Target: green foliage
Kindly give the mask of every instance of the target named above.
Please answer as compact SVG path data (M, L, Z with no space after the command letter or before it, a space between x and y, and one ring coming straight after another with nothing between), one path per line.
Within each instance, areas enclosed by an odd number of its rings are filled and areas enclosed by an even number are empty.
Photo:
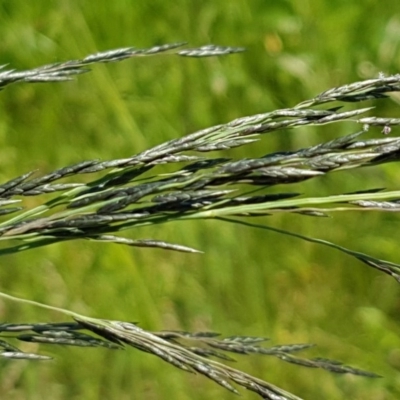
M375 2L356 3L323 1L306 3L298 1L275 3L218 1L206 6L196 2L155 2L133 5L129 2L69 4L13 1L2 5L2 49L0 64L9 63L12 68L23 69L121 46L147 47L154 44L186 40L195 46L210 42L247 47L245 55L225 59L181 60L169 56L129 61L118 66L96 67L90 75L62 85L16 85L0 95L0 157L2 182L39 167L41 174L84 160L123 158L182 135L240 117L290 107L329 88L364 78L376 78L379 72L396 73L399 69L397 41L400 24L399 16L393 15L394 1L387 2L385 8ZM383 374L383 380L364 380L282 365L261 357L240 360L242 369L306 398L352 399L396 397L400 392L395 379L399 367L398 344L398 286L395 281L335 251L263 231L211 221L188 221L137 229L130 234L132 239L149 237L176 242L205 251L204 255L168 253L86 242L68 242L16 255L2 256L1 290L101 318L139 321L145 329L211 330L272 337L275 341L319 343L319 353ZM233 395L198 378L164 367L143 353L46 348L45 354L59 357L52 364L4 365L1 392L9 398L174 398L178 399L229 398ZM305 235L322 238L385 259L396 261L396 213L353 212L319 219L290 214L265 217L268 224ZM290 191L303 193L303 197L326 196L381 187L396 191L396 164L334 174L290 186ZM354 132L352 124L280 130L252 146L220 153L222 157L251 158L282 150L293 151ZM3 321L56 321L61 315L7 302L2 304ZM375 115L396 116L396 94L391 100L364 104L376 106ZM380 137L379 130L370 130L364 138ZM33 198L27 203L31 208L40 204ZM36 351L29 343L25 349Z

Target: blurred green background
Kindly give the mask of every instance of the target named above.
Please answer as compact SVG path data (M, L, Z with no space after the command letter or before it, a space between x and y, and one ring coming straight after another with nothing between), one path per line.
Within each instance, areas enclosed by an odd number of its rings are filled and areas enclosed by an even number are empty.
M64 84L16 84L0 92L0 179L1 183L33 168L45 172L86 159L110 159L126 157L169 139L242 116L292 106L331 87L400 71L400 7L397 0L348 2L343 0L231 1L90 1L0 0L0 62L18 70L80 57L97 51L126 46L145 47L184 40L195 46L211 43L247 47L246 53L223 58L181 59L173 55L131 59L115 65L94 66L91 73ZM66 308L94 317L138 321L146 329L212 330L226 334L269 336L274 344L308 342L319 345L303 355L331 358L381 374L384 378L372 380L353 376L339 376L286 364L263 356L239 357L235 366L308 399L395 399L400 397L400 290L395 281L333 250L264 231L210 221L164 225L130 232L131 237L163 239L205 250L205 255L191 255L84 242L72 242L1 258L0 287L4 292ZM38 363L19 361L1 362L0 399L86 399L231 399L235 396L204 378L184 373L149 355L130 349L119 351L41 346L40 352L56 357L54 361ZM378 257L399 262L397 214L356 213L321 219L293 215L265 218L265 223L307 235L329 240ZM333 194L377 187L397 188L399 167L395 165L336 174L288 188L310 196ZM355 124L345 123L321 127L283 131L266 136L257 145L234 151L235 157L260 156L270 152L308 146L357 130ZM11 322L54 322L66 319L60 314L0 300L0 320ZM399 116L399 94L374 104L379 115ZM243 391L243 399L256 399L256 395ZM365 137L380 136L379 130L371 130ZM31 344L21 344L22 349L39 350ZM29 206L38 201L35 197L26 201Z

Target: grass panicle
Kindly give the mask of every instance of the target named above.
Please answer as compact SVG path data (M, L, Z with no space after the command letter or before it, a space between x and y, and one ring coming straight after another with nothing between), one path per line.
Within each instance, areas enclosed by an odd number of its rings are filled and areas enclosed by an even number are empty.
M366 212L396 212L400 210L400 190L379 189L312 197L286 190L284 185L315 179L340 170L346 171L366 167L374 167L400 159L400 138L386 135L400 123L400 118L367 116L373 109L369 107L347 110L342 106L363 101L385 99L389 93L400 91L400 74L357 82L331 89L293 107L240 118L162 143L141 153L114 160L86 160L39 176L32 170L0 185L0 226L1 256L68 240L82 239L140 247L152 247L170 250L196 253L202 251L184 245L170 243L160 239L132 239L115 234L143 226L198 219L210 219L268 230L337 249L373 268L390 275L400 282L400 265L351 250L323 240L252 222L245 218L292 213L306 216L323 217L335 212L361 211ZM101 347L116 350L129 346L154 355L182 370L201 374L234 393L236 384L271 400L291 400L300 398L271 384L214 360L234 361L229 353L245 355L257 354L273 356L283 361L301 366L369 377L378 377L373 373L347 366L333 360L318 358L301 358L294 354L309 348L310 344L293 344L265 347L259 346L266 338L239 336L221 338L213 332L194 333L173 331L149 332L132 323L91 318L68 311L13 297L2 293L2 297L52 309L72 317L75 321L62 323L1 324L0 356L10 359L49 360L49 356L23 352L8 342L12 339L45 344L88 347ZM220 56L239 52L244 49L211 45L190 49L181 49L182 43L142 49L125 48L97 53L78 60L48 65L26 71L4 70L0 74L0 88L16 82L50 82L67 81L85 72L91 64L121 61L129 58L167 53L188 57ZM214 157L205 154L249 145L260 140L262 135L291 128L329 124L342 122L356 125L354 133L307 148L266 154L256 158L241 159ZM28 196L44 197L36 206L28 207L23 199ZM377 138L364 138L368 128L379 128ZM163 173L162 166L172 164L169 173ZM269 191L279 185L279 193ZM89 175L85 182L80 175Z
M226 55L241 52L245 49L242 48L210 45L189 49L180 49L187 43L173 43L144 49L126 48L121 48L97 53L86 56L83 59L51 64L25 71L7 70L5 65L0 66L0 90L11 83L20 82L38 83L39 82L56 82L69 81L76 75L82 74L90 71L87 66L97 63L103 63L118 62L132 57L157 55L163 53L175 54L179 56L190 57L205 57Z

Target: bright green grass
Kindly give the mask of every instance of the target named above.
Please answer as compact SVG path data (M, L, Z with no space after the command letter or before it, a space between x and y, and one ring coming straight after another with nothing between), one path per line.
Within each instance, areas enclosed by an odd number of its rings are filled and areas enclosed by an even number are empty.
M225 58L198 60L164 56L130 60L117 65L93 66L93 72L71 83L40 85L15 84L0 93L0 178L1 182L37 167L44 172L89 158L113 159L131 155L166 140L238 117L292 106L328 88L348 82L400 71L399 43L400 17L397 0L353 2L345 1L214 1L204 5L197 1L100 1L70 2L13 0L0 2L1 63L20 69L83 56L98 50L127 46L143 47L184 40L193 45L212 43L248 47L246 53ZM393 279L368 268L335 251L275 234L244 227L203 221L171 224L131 232L132 237L164 239L204 250L205 255L190 255L85 242L67 243L2 258L0 273L1 290L95 317L137 321L146 329L212 330L227 334L267 335L276 343L313 342L320 346L306 354L327 357L382 374L385 378L374 380L333 374L289 365L262 356L238 357L238 367L308 399L390 399L400 397L399 287ZM41 346L40 352L56 357L54 362L36 363L9 361L1 366L0 397L8 399L163 399L234 399L234 395L203 378L181 372L151 356L129 349L121 352ZM387 259L399 262L398 245L399 220L396 214L379 215L357 213L322 219L293 216L265 218L265 223L307 235L322 238ZM292 187L308 196L333 194L377 187L397 188L398 174L396 165L333 175ZM311 145L356 130L356 126L345 123L331 126L283 131L264 137L260 144L229 153L241 158ZM56 313L0 301L0 319L9 322L56 321L64 318ZM396 97L377 104L380 115L399 117ZM256 398L244 391L243 398Z

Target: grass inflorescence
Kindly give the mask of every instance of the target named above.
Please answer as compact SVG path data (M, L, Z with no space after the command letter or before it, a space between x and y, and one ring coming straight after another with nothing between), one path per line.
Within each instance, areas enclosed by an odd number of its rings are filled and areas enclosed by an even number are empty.
M392 276L400 283L400 265L362 253L319 239L249 221L248 217L295 213L306 216L323 217L333 212L349 212L354 210L392 212L400 211L400 191L376 189L323 196L306 197L285 189L285 185L318 178L340 170L346 171L363 167L374 167L398 160L400 155L400 138L387 136L393 126L400 125L400 119L366 115L372 108L342 109L346 104L385 98L389 93L400 91L400 74L362 81L331 89L293 107L240 118L162 143L141 153L114 160L86 160L37 177L33 171L25 173L0 185L0 229L0 256L68 240L82 239L141 247L150 247L194 253L202 250L157 239L132 239L120 235L123 231L143 226L198 219L215 219L224 222L244 224L332 247L357 259L369 266ZM76 322L32 324L1 324L0 331L3 336L36 343L119 349L127 345L152 354L183 370L200 373L235 393L234 382L270 400L299 398L266 382L215 361L211 358L232 361L229 353L271 355L289 363L331 371L373 377L377 375L322 358L306 359L292 354L311 346L306 344L262 347L258 344L266 339L239 336L220 339L216 334L167 331L149 332L132 323L89 318L66 310L56 309L74 318ZM88 71L87 66L96 63L114 62L137 56L147 56L166 52L189 57L217 56L239 52L240 48L213 46L182 50L179 43L139 50L127 48L98 53L78 60L59 63L20 72L12 70L0 72L0 89L14 82L53 82L70 80L74 76ZM338 123L346 121L355 125L354 133L310 147L266 154L258 158L234 159L230 157L213 157L205 154L248 145L260 140L262 135L290 128ZM0 344L2 357L45 360L47 356L23 352L3 339ZM39 205L28 207L23 203L26 196L46 197ZM365 132L377 126L379 137L364 139ZM166 173L161 170L167 164L171 165Z

